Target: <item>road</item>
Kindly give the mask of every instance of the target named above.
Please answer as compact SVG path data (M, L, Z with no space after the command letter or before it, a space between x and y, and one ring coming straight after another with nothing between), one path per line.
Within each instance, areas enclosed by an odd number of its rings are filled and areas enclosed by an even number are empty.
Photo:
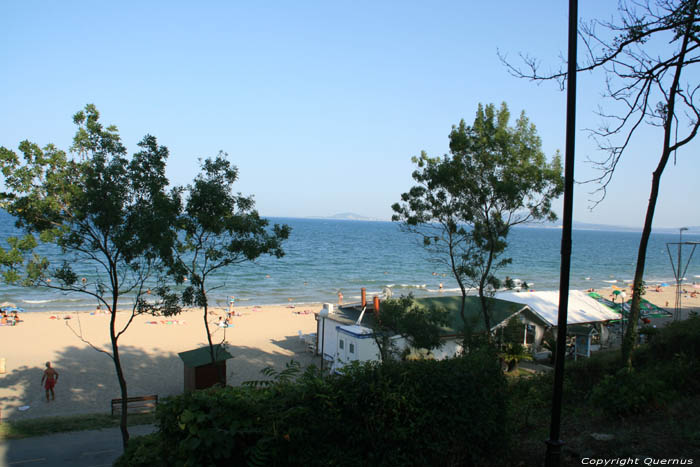
M0 467L33 467L38 466L73 467L100 467L111 466L122 452L120 428L108 428L110 429L82 431L63 433L13 440L0 440ZM155 430L155 426L149 425L129 427L131 437L147 434Z

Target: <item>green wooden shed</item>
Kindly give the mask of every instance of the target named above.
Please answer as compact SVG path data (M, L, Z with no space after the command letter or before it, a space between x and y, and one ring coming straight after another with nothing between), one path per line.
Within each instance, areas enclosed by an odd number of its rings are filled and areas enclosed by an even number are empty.
M184 390L188 391L207 388L219 383L225 386L226 382L226 361L234 357L220 344L215 344L214 349L215 362L212 363L211 355L209 346L183 352L178 354L184 364Z

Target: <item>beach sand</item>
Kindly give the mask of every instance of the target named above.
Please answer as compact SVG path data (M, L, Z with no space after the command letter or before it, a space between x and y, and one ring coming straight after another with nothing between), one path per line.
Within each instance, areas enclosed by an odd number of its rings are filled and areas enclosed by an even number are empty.
M109 412L111 399L120 397L120 391L112 359L75 335L80 334L95 347L111 352L108 314L73 313L54 314L25 312L19 315L24 321L15 326L0 326L0 357L5 359L6 372L0 375L0 407L2 420L91 413ZM321 305L237 307L233 327L220 328L214 324L225 311L218 308L210 318L213 342L218 343L225 339L234 358L227 362L227 383L235 386L245 381L267 379L259 372L269 365L279 370L292 359L306 366L312 363L319 365L321 360L305 350L305 344L298 336L299 331L305 334L317 332L314 312L321 310ZM177 353L207 345L202 311L192 310L171 318L137 316L119 340L120 355L130 396L157 394L161 397L183 393L183 364ZM46 361L50 361L59 374L55 401L46 402L41 380ZM118 322L125 323L129 313L118 313ZM146 324L154 320L159 324Z

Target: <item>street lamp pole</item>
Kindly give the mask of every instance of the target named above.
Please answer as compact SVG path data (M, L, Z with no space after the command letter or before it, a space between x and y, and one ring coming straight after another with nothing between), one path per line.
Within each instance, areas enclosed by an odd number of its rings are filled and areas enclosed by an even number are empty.
M622 291L620 294L621 301L620 305L621 315L621 335L624 336L624 312L625 314L624 306L627 296L626 292Z
M324 306L318 315L322 318L321 327L322 334L321 337L321 361L320 368L323 372L324 361L325 341L325 320L329 313L329 309Z

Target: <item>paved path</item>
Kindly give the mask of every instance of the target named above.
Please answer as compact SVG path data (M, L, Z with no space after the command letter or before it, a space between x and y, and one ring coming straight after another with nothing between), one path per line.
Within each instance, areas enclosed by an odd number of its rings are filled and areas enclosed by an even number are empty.
M0 440L0 467L24 467L45 466L68 467L94 467L111 466L122 452L120 428L110 428L108 429L71 432L13 440ZM155 430L155 426L149 425L129 427L129 432L132 437L149 433Z

